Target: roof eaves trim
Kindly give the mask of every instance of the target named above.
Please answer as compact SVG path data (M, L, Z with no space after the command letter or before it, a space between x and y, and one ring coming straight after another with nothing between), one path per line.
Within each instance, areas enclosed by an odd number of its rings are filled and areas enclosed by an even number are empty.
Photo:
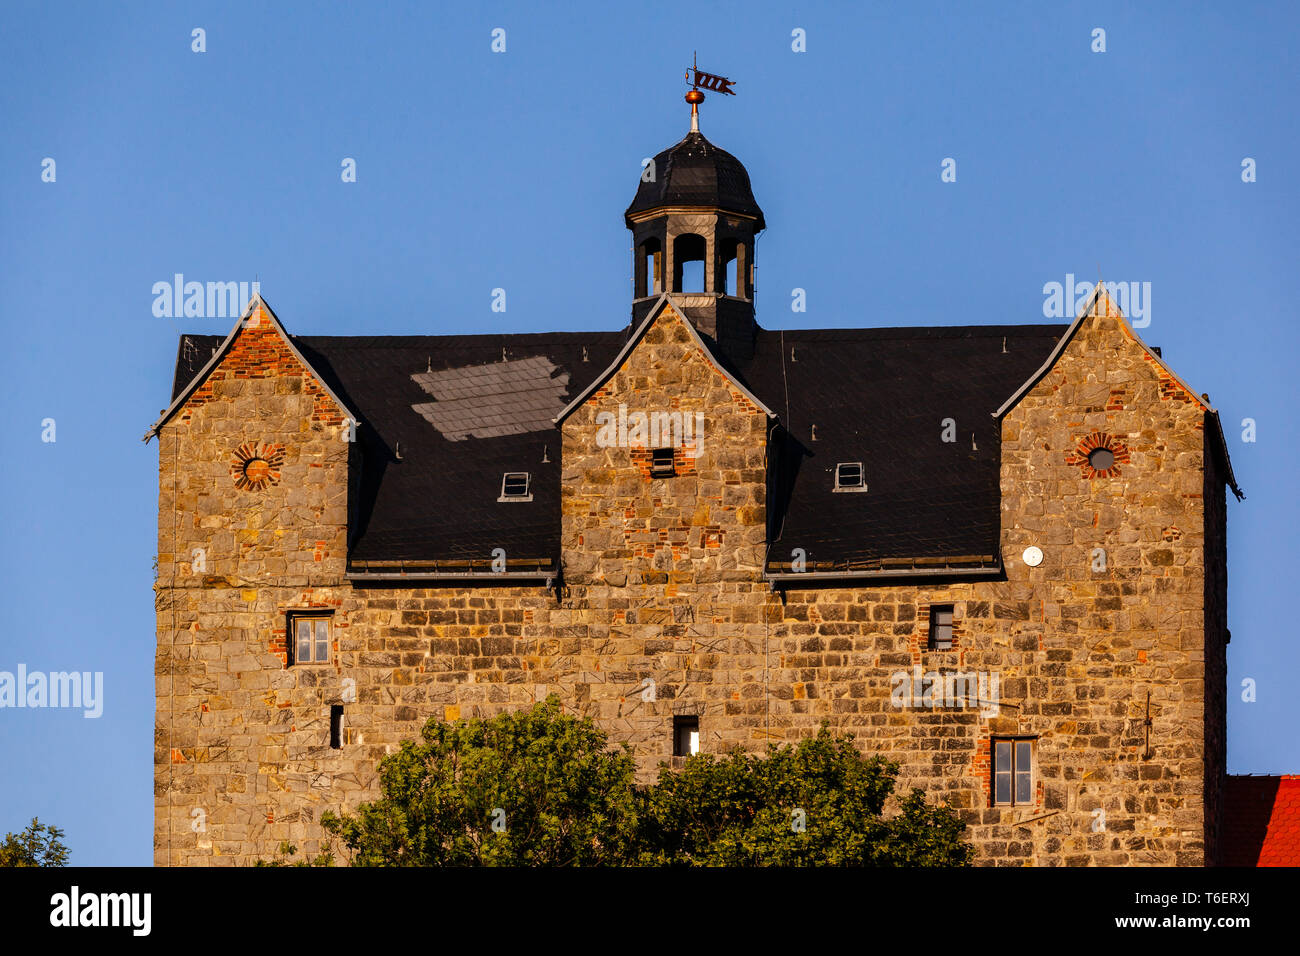
M999 564L994 566L965 568L941 566L934 567L812 572L764 572L763 578L774 584L787 584L803 580L811 581L840 580L864 580L920 577L943 579L951 577L996 577L1004 573L1003 567Z
M346 572L346 580L359 582L374 581L439 581L451 584L457 583L504 586L524 586L542 583L549 589L556 576L556 571L528 572L447 572L412 571L408 572Z
M1226 482L1233 492L1238 502L1246 497L1236 481L1229 453L1225 435L1218 411L1212 408L1207 410L1207 417L1213 421L1214 431L1226 470Z
M683 306L672 301L669 293L663 293L611 363L552 420L559 425L615 374L652 324L659 316L666 305L671 305L682 319L694 344L708 356L717 371L734 387L771 419L777 419L776 414L745 386L728 373L715 354L698 334Z
M1074 336L1082 323L1090 314L1094 306L1100 285L1098 285L1079 314L1063 334L1044 362L991 416L998 420L1005 414L1049 372Z
M146 443L158 434L161 429L188 399L226 354L245 321L259 303L295 358L315 377L318 383L341 410L344 418L359 423L359 419L330 387L324 379L298 349L272 309L258 293L253 296L229 333L211 358L176 397L142 439Z

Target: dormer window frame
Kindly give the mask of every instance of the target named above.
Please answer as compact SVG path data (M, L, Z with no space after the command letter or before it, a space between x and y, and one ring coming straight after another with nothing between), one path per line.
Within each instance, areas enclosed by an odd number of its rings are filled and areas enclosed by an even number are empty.
M529 502L533 500L531 481L531 472L505 472L502 479L501 492L497 502ZM508 494L507 490L512 479L517 480L521 475L524 483L524 490L522 494Z
M855 462L838 462L835 467L835 483L833 491L837 493L843 492L847 493L866 492L868 488L865 478L865 474L862 461ZM857 483L847 483L842 480L844 476L844 469L856 469Z

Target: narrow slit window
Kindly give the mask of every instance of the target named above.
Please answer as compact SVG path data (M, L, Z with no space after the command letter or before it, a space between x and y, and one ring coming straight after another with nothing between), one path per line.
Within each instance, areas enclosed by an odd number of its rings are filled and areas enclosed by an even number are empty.
M953 645L953 605L930 605L930 623L929 650L950 650Z
M835 476L835 491L865 491L867 487L864 478L862 462L842 462L837 464Z
M530 474L522 472L508 473L503 474L501 494L498 501L532 501Z
M699 752L700 735L699 728L699 718L695 716L676 716L674 720L673 730L674 734L674 756L683 757L694 755Z
M342 749L343 729L344 709L342 705L331 705L330 712L330 745L331 749Z
M658 448L652 450L651 475L655 477L669 477L675 475L674 449L670 447Z

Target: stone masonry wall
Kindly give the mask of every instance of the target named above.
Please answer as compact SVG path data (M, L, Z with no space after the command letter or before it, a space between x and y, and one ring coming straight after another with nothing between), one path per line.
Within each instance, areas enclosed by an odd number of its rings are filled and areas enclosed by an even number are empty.
M734 745L753 745L763 702L767 620L776 607L760 577L765 553L767 415L734 386L693 341L684 319L669 306L647 331L622 368L563 423L562 552L567 593L549 621L555 632L574 635L581 652L573 663L551 668L549 678L574 685L575 703L636 747L642 779L649 779L659 761L673 762L673 717L700 716L702 748L715 751ZM628 415L676 414L704 424L695 444L677 449L677 477L654 479L639 465L651 436L630 436L631 447L605 447L599 425L601 413L617 414L623 405Z
M1035 733L1044 813L1060 811L1042 824L1046 839L1035 840L1032 859L1111 864L1204 865L1205 696L1207 688L1205 637L1204 406L1140 344L1104 296L1052 369L1003 421L1003 552L1009 579L1000 589L1022 617L1010 640L1025 656L1004 663L1020 680L1003 682L1008 712L989 729ZM1027 830L1005 825L1014 814L985 809L980 823L994 841L1014 841ZM1116 467L1098 475L1087 464L1085 448L1104 444L1113 450ZM1046 557L1031 569L1018 557L1029 544L1039 546Z
M359 587L342 577L346 447L333 424L312 421L303 369L214 386L214 399L163 432L160 502L160 569L205 542L213 549L207 576L191 574L182 560L173 590L165 569L159 586L158 863L211 865L268 859L283 838L312 853L320 846L319 813L377 795L374 763L432 716L453 719L522 708L551 692L635 749L641 780L672 758L672 717L698 716L704 751L796 740L826 721L864 748L900 761L902 786L919 786L959 808L984 864L1202 864L1205 852L1207 666L1203 410L1107 310L1086 320L1055 366L1003 419L1003 581L771 590L763 580L767 417L713 365L669 307L607 382L563 423L563 589ZM650 476L645 442L609 445L597 415L624 411L704 413L702 440L677 450L677 477ZM899 675L915 668L997 674L999 707L898 707L892 695ZM989 744L998 735L1029 737L1035 752L1031 805L992 807ZM333 608L336 649L330 665L284 665L286 610L311 604ZM281 481L255 495L231 484L231 450L248 440L284 445ZM929 604L952 604L958 641L952 651L927 650ZM1084 448L1113 447L1118 468L1102 476L1088 472ZM344 704L346 733L341 749L328 748L329 705ZM178 481L179 531L172 531L171 481ZM1031 543L1046 556L1037 568L1020 560ZM193 808L204 809L206 832L192 830Z
M286 670L285 617L288 608L337 608L337 635L347 635L347 592L342 586L346 547L348 443L341 440L342 416L318 381L303 368L260 307L251 314L224 360L160 433L155 762L155 861L160 864L230 862L290 833L296 798L289 790L315 779L305 768L319 745L323 698L304 676Z

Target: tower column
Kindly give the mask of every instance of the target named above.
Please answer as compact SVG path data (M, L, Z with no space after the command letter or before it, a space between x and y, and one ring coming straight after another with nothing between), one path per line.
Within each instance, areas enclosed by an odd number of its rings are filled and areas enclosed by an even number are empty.
M752 354L755 331L752 273L754 242L765 226L762 212L752 194L746 169L735 157L711 143L700 131L699 106L705 96L699 89L693 89L685 96L692 113L691 129L681 141L653 158L653 181L641 180L634 200L625 213L625 222L633 234L634 294L631 311L634 324L644 318L662 291L681 294L680 307L698 331L738 358ZM685 261L702 258L703 289L683 293L680 278ZM660 290L645 274L655 239L658 243L662 282ZM736 275L735 286L727 293L727 270L734 254ZM683 240L692 235L699 240Z

